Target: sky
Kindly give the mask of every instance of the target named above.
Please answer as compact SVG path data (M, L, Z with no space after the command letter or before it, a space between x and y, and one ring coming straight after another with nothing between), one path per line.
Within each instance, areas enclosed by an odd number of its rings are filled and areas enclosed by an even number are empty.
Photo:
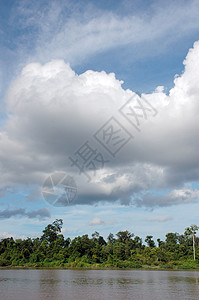
M63 219L63 233L65 237L73 237L97 231L106 238L110 232L114 234L122 230L127 230L144 239L148 234L153 235L155 242L157 238L164 239L167 232L183 233L185 228L193 224L199 225L199 140L198 135L199 115L199 1L127 0L54 1L2 0L0 4L0 217L0 239L8 237L21 238L42 236L42 229L56 219ZM77 197L63 198L69 195L68 186L71 187L71 181ZM55 204L54 200L59 198L59 203Z

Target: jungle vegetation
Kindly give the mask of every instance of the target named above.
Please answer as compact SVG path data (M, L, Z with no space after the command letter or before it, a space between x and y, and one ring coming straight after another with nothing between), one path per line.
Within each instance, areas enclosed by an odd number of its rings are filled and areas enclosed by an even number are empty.
M115 236L110 232L106 240L98 232L94 232L90 238L87 234L78 236L73 239L65 238L61 232L63 221L62 219L56 219L53 223L46 226L40 238L28 238L24 240L21 239L5 238L0 241L0 267L55 267L78 268L139 268L143 267L168 268L188 268L199 268L199 238L195 236L199 227L195 225L186 228L184 234L174 233L173 232L167 233L164 241L159 239L155 242L152 235L147 235L145 239L144 244L141 238L126 230L118 232Z

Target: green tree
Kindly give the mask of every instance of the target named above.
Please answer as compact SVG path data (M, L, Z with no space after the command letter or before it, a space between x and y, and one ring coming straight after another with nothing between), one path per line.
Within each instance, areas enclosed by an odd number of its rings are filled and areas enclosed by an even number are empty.
M159 238L157 239L158 245L158 247L162 249L165 247L165 242L163 241Z
M199 229L199 227L196 225L191 225L191 226L186 228L184 233L186 237L187 236L192 236L193 242L193 255L195 261L195 237L196 233Z
M63 222L63 220L61 219L56 219L53 223L48 225L43 231L43 235L41 237L41 241L42 241L46 240L49 244L55 241L58 237L58 233L60 233L62 228Z
M147 235L145 241L150 248L154 248L155 246L155 242L152 240L153 236L151 235Z
M135 250L137 248L142 249L142 240L139 236L135 236L133 241L134 243Z
M190 258L194 253L194 260L199 257L199 238L195 236L198 229L199 231L199 226L193 225L185 229L185 233L181 235L177 233L167 232L165 242L157 238L158 247L156 247L152 235L147 235L145 240L147 246L143 245L141 238L127 231L122 231L118 232L115 239L114 234L109 234L106 242L102 236L97 232L93 233L91 238L86 234L76 237L71 241L69 237L65 239L61 232L63 222L62 219L58 219L44 228L42 237L33 239L29 238L23 240L10 238L0 240L0 266L23 266L27 265L42 266L57 266L86 267L91 264L101 264L101 266L125 268L130 267L138 267L144 264L150 265L165 266L171 267L179 265L194 267L199 266L195 261L190 262Z
M128 232L126 229L125 231L121 231L116 234L116 236L119 238L117 239L120 243L124 243L129 242L134 235L135 234Z
M107 238L108 242L108 245L113 245L115 243L115 239L113 234L111 233L110 233Z

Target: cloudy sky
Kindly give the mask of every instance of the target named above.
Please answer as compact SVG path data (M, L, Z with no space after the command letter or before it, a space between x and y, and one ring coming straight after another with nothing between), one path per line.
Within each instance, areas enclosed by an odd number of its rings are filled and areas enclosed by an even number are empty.
M144 238L148 234L152 234L155 239L164 237L166 232L176 232L183 233L184 228L192 224L199 224L199 153L199 140L198 135L199 121L199 1L162 1L129 0L73 1L10 1L2 0L0 4L0 196L0 238L8 237L23 238L40 236L44 226L61 217L64 221L63 235L72 237L97 231L106 237L110 232L115 233L126 229ZM77 197L64 206L58 207L51 204L43 197L42 192L48 179L59 178L62 173L76 181ZM53 189L56 195L63 192L59 184Z

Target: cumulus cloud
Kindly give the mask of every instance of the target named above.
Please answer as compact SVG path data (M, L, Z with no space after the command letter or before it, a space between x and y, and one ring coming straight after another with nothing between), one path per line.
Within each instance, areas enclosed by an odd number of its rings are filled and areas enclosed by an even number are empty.
M198 151L199 141L197 136L199 104L199 88L197 80L199 76L199 42L196 42L184 61L185 69L181 76L176 76L173 88L167 96L162 87L158 87L152 94L141 94L140 102L145 100L158 110L158 114L145 120L142 118L141 132L136 131L132 124L119 113L119 109L130 99L137 95L132 91L122 89L122 82L116 79L114 73L97 72L89 70L82 74L78 75L71 69L70 65L61 60L54 60L45 64L33 63L27 65L9 87L6 98L8 120L0 130L0 171L2 175L1 188L17 185L28 186L32 184L42 185L44 178L50 173L61 170L69 173L75 178L78 186L78 197L73 203L90 204L102 201L120 201L124 204L133 203L138 206L163 206L197 201L198 197L197 191L189 191L184 189L184 184L190 182L198 180L199 171L198 160ZM92 136L113 116L133 137L114 157ZM75 165L71 167L71 161L67 158L74 156L76 152L87 140L94 150L103 154L106 162L103 169L90 172L92 181L88 183L84 174L79 175L79 170ZM172 191L163 196L153 196L147 191L171 189Z
M141 206L148 207L154 207L158 206L162 207L180 204L185 204L198 202L199 198L199 190L193 189L181 189L177 190L175 189L170 192L163 195L153 195L152 193L148 193L144 195L142 195L138 197L135 196L133 201L136 206L141 207Z
M7 209L0 211L0 219L7 219L16 216L21 216L31 218L37 218L42 219L51 217L50 216L50 210L47 208L43 208L36 210L34 210L27 212L26 209L22 208L17 209L11 210Z

